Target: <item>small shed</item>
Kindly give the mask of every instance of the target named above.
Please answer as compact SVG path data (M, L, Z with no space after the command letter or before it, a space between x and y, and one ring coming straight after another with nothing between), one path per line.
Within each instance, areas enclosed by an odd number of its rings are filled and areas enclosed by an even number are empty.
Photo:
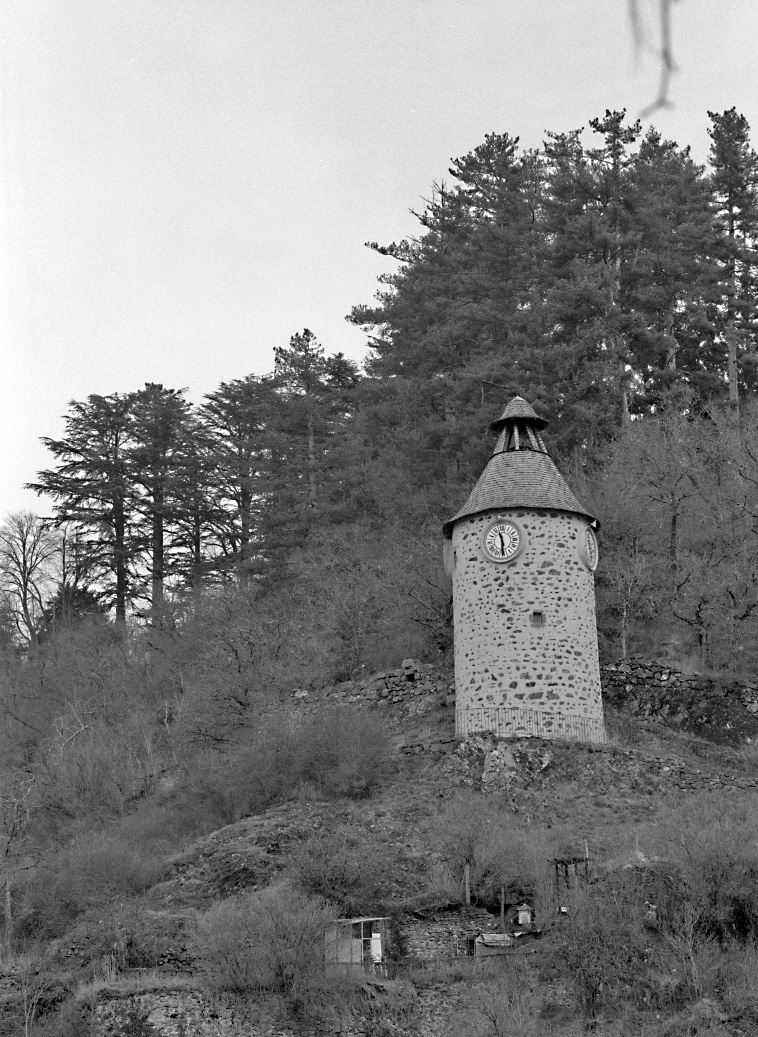
M386 958L388 917L362 917L336 920L325 936L325 955L327 963L365 969L369 971L380 971Z
M532 907L525 902L516 906L514 913L514 922L517 927L521 928L532 927L534 920L534 913Z
M474 944L474 953L476 957L487 957L501 955L507 952L514 943L514 939L510 934L504 933L482 933L476 937Z

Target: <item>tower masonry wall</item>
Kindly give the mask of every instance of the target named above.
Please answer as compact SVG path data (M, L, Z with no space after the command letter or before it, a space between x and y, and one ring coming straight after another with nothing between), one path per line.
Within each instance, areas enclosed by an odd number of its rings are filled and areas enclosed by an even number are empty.
M604 741L593 576L579 554L587 520L575 514L544 510L505 509L465 517L456 523L448 555L453 570L457 735L489 729L503 735L532 735ZM486 560L481 548L484 531L495 518L512 519L525 537L525 547L511 562L501 563Z

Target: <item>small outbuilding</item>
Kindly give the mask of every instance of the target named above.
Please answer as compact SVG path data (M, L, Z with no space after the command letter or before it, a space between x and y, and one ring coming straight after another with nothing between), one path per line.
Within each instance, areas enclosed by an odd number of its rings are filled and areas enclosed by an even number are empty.
M337 920L326 934L325 941L325 956L327 963L363 969L367 971L381 971L386 958L387 946L387 928L389 920L387 917L362 917Z

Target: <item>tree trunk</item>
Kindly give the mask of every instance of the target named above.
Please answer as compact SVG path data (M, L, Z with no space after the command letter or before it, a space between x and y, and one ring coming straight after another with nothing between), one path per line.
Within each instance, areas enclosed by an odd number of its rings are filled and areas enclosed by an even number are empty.
M736 324L737 276L737 268L735 256L736 242L736 219L734 210L731 206L728 216L728 235L731 248L731 254L729 259L727 289L727 327L726 331L727 349L727 365L729 396L729 406L733 427L739 429L738 354L737 356L738 336Z
M670 567L672 579L672 588L675 594L677 584L678 568L678 509L675 502L672 500L670 508L669 549Z
M309 501L311 506L315 506L316 502L316 492L317 488L316 479L316 460L315 445L314 422L312 411L308 411L308 456L309 478Z
M249 486L250 475L246 473L240 479L240 552L240 560L244 562L249 558L249 550L252 533L252 493Z
M739 428L739 402L738 379L737 346L738 336L733 317L732 317L726 331L729 398L729 405L732 422L735 428Z
M126 610L128 587L128 578L126 548L126 538L125 533L126 525L122 501L116 500L113 506L114 556L116 575L116 625L124 625L126 618Z
M710 663L709 640L707 628L701 628L699 632L700 661L702 670L708 669Z
M155 492L153 503L152 536L152 607L154 614L154 621L162 610L163 602L163 587L165 563L164 558L164 530L163 493L162 489Z
M621 659L627 659L628 631L628 607L625 602L622 606L620 633L620 643Z
M193 509L192 522L192 582L193 586L199 585L202 565L202 537L201 518L199 505L196 502Z
M11 881L9 876L6 881L4 911L5 947L7 959L9 960L12 948L12 913L11 890Z
M623 359L619 358L618 363L618 386L621 399L621 428L627 433L631 427L631 421L627 388L625 380L626 376L625 363Z

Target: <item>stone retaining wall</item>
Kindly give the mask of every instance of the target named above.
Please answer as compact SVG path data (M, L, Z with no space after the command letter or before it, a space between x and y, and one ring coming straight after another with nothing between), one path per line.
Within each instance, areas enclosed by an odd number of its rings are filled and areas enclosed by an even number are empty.
M182 989L139 993L128 996L105 996L95 1008L95 1032L98 1037L126 1037L131 1034L154 1033L163 1037L226 1037L239 1032L232 1011L228 1008L212 1003L198 991ZM245 1030L252 1037L261 1037L265 1034L278 1037L292 1037L291 1031L274 1030L264 1026Z
M635 656L602 668L603 698L610 704L632 714L661 720L725 744L739 744L758 735L758 686L754 682L740 681L725 676L688 674L671 667Z
M428 990L410 991L408 1025L381 1009L395 996L396 988L373 979L366 988L375 1003L373 1011L365 1015L360 1011L351 1018L311 1025L304 1023L283 1024L267 1010L265 1000L244 997L239 1005L232 997L213 997L199 990L152 991L128 994L114 990L102 995L94 1011L93 1037L186 1037L281 1037L371 1037L378 1033L419 1037L436 1037L447 1027L452 1014L464 1006L464 998L441 983Z
M627 713L663 721L718 742L737 745L758 738L758 684L726 677L688 674L673 667L634 656L603 668L601 674L604 701ZM305 704L325 701L375 709L389 709L395 719L420 717L442 706L455 707L455 685L451 674L407 658L399 668L324 689L320 692L295 692L295 698ZM402 748L405 753L448 754L460 739L453 737L452 731L434 730L431 724L426 732L415 729L411 739ZM571 740L590 743L603 743L602 722L579 718L588 730L559 732ZM509 737L525 734L493 712L487 723L472 725ZM457 717L459 733L468 732L465 717ZM550 735L538 726L530 734L536 738ZM568 723L567 718L559 717L559 723Z
M643 656L633 656L602 668L604 689L611 692L623 686L630 685L634 687L641 685L667 691L702 692L708 694L716 692L722 695L732 694L736 696L751 713L758 714L758 684L720 676L708 676L697 674L687 674L673 667L645 660Z

